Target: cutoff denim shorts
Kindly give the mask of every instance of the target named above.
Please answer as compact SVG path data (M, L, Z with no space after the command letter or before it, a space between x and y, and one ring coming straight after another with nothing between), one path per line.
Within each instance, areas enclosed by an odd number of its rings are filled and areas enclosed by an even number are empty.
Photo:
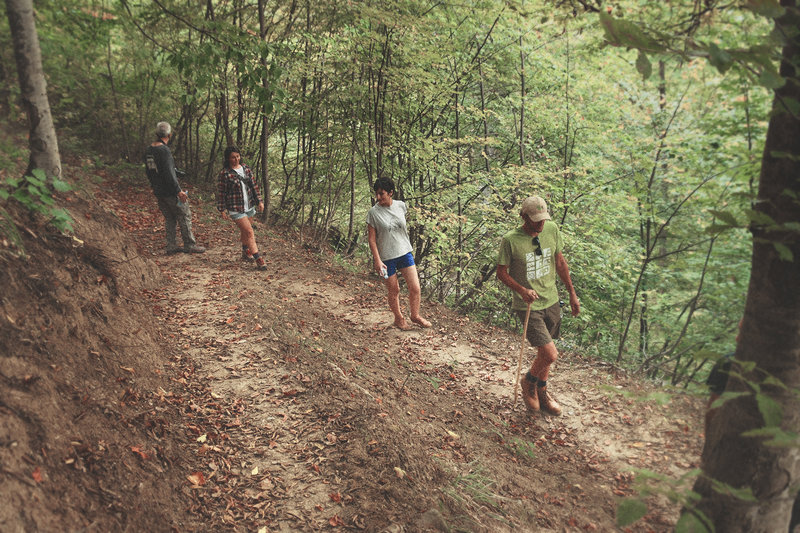
M387 277L393 276L398 270L409 267L415 265L415 261L411 252L410 252L402 256L392 259L383 261L387 268Z
M251 217L255 216L256 211L256 207L252 207L245 212L231 211L229 209L228 213L231 219L235 221L245 217Z

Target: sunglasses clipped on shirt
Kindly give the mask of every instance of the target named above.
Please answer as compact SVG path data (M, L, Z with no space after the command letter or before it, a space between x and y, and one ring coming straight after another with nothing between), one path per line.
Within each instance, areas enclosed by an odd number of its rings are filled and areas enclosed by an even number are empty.
M535 251L535 255L540 256L543 254L540 242L538 236L536 236L532 238L532 242L536 247Z

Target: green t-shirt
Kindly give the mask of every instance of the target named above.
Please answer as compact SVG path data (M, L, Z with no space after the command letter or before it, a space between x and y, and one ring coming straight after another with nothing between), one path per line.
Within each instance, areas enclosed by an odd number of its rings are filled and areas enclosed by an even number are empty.
M531 309L538 310L545 309L558 302L558 294L556 286L556 280L555 255L563 250L563 240L557 225L553 222L548 220L544 225L542 232L538 235L542 254L537 256L535 252L537 247L532 243L532 237L519 227L509 232L503 236L497 263L499 265L507 265L510 276L522 286L535 290L541 296L531 304ZM527 305L515 290L513 293L512 310L527 310Z

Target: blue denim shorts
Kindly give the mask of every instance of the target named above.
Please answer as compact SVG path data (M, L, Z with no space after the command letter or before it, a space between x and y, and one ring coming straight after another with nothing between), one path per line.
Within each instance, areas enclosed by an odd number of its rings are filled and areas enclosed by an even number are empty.
M229 210L228 213L231 219L235 221L245 217L251 217L255 216L256 211L256 207L252 207L244 212L233 211Z
M397 270L416 265L411 251L405 255L392 259L383 261L387 268L387 277L390 277L396 274Z

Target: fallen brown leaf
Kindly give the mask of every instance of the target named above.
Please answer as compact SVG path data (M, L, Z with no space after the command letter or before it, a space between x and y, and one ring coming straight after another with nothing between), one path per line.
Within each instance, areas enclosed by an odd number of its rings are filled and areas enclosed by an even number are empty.
M197 486L201 486L205 484L205 475L201 472L195 472L190 475L186 477L193 485Z

